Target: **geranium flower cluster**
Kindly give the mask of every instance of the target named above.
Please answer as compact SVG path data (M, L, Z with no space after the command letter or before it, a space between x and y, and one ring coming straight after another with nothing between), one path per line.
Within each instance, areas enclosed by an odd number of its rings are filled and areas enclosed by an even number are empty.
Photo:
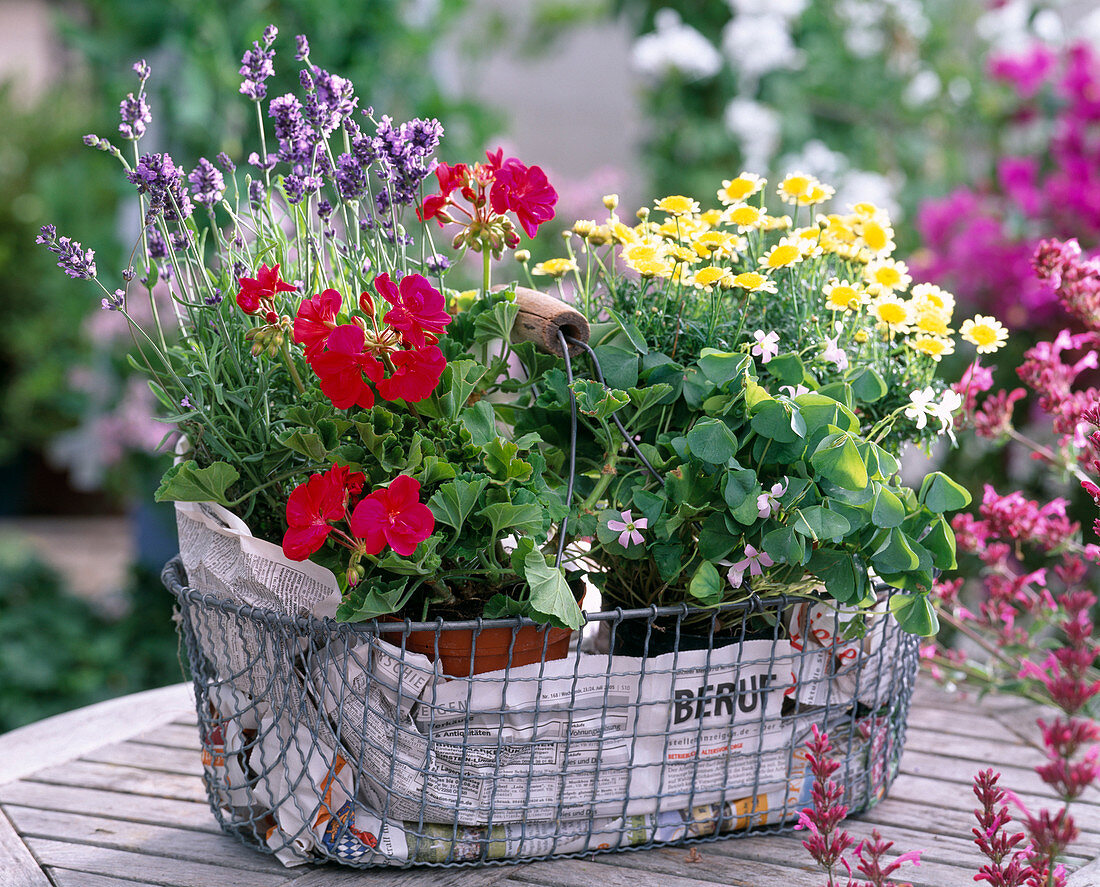
M386 487L361 496L365 480L363 473L350 471L348 467L334 464L329 471L314 474L291 492L286 506L287 529L282 542L283 551L289 559L301 561L318 551L330 536L354 553L346 576L353 586L360 576L357 566L362 555L378 555L388 547L401 556L412 556L418 544L432 534L436 523L429 507L419 501L420 483L408 475L400 474Z
M534 238L540 225L553 217L558 195L539 166L527 166L516 158L503 158L503 149L486 153L487 163L449 165L441 162L434 171L441 191L426 198L417 213L422 220L436 219L440 226L449 223L459 224L463 229L453 238L454 249L466 247L476 251L486 250L499 259L504 248L515 249L520 241L514 224L506 214L512 212L528 237ZM459 195L465 203L458 202Z
M444 297L421 274L409 274L395 284L386 272L374 278L374 291L392 306L378 324L374 299L366 292L359 297L361 314L344 323L339 322L343 301L339 292L330 288L301 303L293 327L295 341L304 346L307 360L320 381L321 390L340 410L356 406L369 409L375 403L375 392L385 400L414 403L431 396L447 363L436 343L452 318L444 309Z

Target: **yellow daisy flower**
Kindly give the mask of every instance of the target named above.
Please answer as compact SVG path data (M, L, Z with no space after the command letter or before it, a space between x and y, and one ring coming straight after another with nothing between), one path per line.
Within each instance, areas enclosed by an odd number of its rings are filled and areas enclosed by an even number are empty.
M702 222L709 228L715 227L722 223L723 215L722 211L717 209L712 208L700 214L699 219Z
M904 291L909 285L912 279L904 262L892 259L876 259L868 263L864 271L864 277L874 291L885 293L892 293L899 290Z
M790 236L799 246L802 252L803 258L822 254L821 243L821 229L816 226L808 226L794 230Z
M784 178L778 187L778 193L783 202L799 206L806 206L819 204L832 197L835 191L831 186L825 185L812 176L802 173L792 173Z
M839 280L833 277L823 288L823 292L826 297L826 307L834 311L855 311L862 302L864 297L864 290L859 285L853 284L846 280Z
M698 213L700 208L698 202L690 198L680 195L671 195L655 201L655 208L675 216L679 216L692 215Z
M613 240L618 243L623 244L631 244L638 243L640 239L639 233L636 229L618 221L614 221L608 226Z
M698 255L702 258L707 258L713 255L722 255L731 257L736 254L736 238L727 232L711 230L697 235L692 241L692 245Z
M764 274L754 271L748 271L737 274L733 279L733 285L751 292L760 292L777 293L777 284Z
M978 354L994 353L1006 344L1008 337L1008 332L1001 323L991 316L976 315L973 319L965 320L960 330L961 337L966 341L975 344Z
M916 319L914 325L916 330L934 336L949 336L953 331L949 328L951 314L944 309L936 306L931 302L911 298L910 303L913 308Z
M667 249L663 243L634 243L624 246L620 253L621 258L629 264L633 265L640 262L655 261L660 261L664 259Z
M710 292L715 285L727 290L733 285L733 276L728 269L712 265L696 270L691 280L692 286Z
M780 230L788 230L792 225L792 220L789 215L777 216L766 215L762 221L760 228L765 231Z
M724 214L724 220L726 224L735 225L743 233L761 226L766 216L763 209L743 203L732 205Z
M593 220L576 220L571 228L572 232L586 239L597 226Z
M653 227L654 232L666 238L686 240L697 234L707 230L707 226L696 217L685 216L671 218L659 225Z
M883 224L875 218L862 220L856 227L862 245L877 256L888 256L896 247L893 228L887 224Z
M800 261L803 256L802 250L798 242L790 238L784 237L764 255L759 260L759 264L765 268L774 269L788 267Z
M644 278L667 277L671 276L674 267L668 263L659 259L650 259L636 262L630 265L638 274Z
M931 357L938 363L942 357L954 353L954 343L949 339L937 336L922 335L914 337L908 340L908 345L915 350Z
M910 305L892 293L888 292L874 299L870 304L869 308L870 314L884 326L890 334L907 332L912 322L912 311Z
M948 318L953 314L955 306L955 299L954 295L936 285L928 283L921 283L913 286L911 290L911 296L914 301L932 305L947 312Z
M601 246L612 242L613 236L610 228L604 225L600 225L595 227L585 236L588 243L594 246Z
M669 245L666 251L666 257L677 263L695 264L699 261L699 257L693 248L680 244Z
M549 276L555 278L560 278L569 272L579 270L575 259L569 258L553 258L536 264L532 270L532 274L538 276Z
M737 178L730 180L723 180L722 187L717 193L719 200L725 205L730 205L745 201L749 197L761 190L768 181L755 174L743 172Z

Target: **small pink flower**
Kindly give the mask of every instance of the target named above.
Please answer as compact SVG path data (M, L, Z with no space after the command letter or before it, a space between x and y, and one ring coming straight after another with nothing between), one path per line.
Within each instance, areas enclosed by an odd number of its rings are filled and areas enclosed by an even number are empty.
M780 391L784 393L789 397L793 399L803 394L809 393L810 389L806 386L801 384L795 385L786 385L780 386Z
M763 493L757 496L758 513L758 517L764 519L771 517L773 513L779 510L779 505L778 498L785 494L787 487L787 482L778 482L772 486L769 492Z
M727 574L727 578L733 588L739 588L742 584L745 571L748 570L751 576L761 576L764 568L773 566L774 562L766 552L760 551L750 544L745 545L745 558L732 565Z
M824 360L832 362L837 370L840 371L847 369L849 365L849 359L845 350L838 345L839 336L832 338L826 338L825 343L825 347L820 355Z
M779 353L779 334L773 331L766 334L762 330L758 330L754 332L754 338L757 344L752 347L751 353L756 356L760 356L762 364L766 364Z
M635 544L642 544L643 538L639 531L648 527L648 520L643 517L636 519L632 518L631 510L621 512L621 521L609 520L607 524L608 528L615 532L619 532L618 543L625 548Z

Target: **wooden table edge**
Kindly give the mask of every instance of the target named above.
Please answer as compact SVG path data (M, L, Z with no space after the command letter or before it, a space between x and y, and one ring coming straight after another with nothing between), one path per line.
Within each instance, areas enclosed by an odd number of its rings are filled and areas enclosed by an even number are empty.
M164 724L194 709L194 695L191 683L181 683L108 700L41 720L0 735L0 785L10 783L50 766L65 763L106 744L125 740L137 734Z

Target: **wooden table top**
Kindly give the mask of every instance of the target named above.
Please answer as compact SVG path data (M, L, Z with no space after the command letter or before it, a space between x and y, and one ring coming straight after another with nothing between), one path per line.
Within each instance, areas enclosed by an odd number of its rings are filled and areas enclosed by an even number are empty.
M223 887L407 887L570 887L581 884L621 887L713 887L717 885L815 887L823 882L796 833L735 838L696 845L698 861L684 848L666 848L475 869L414 868L359 871L329 865L289 868L221 833L205 800L193 698L189 685L182 684L117 699L54 717L0 736L0 887ZM1054 806L1053 797L1032 769L1042 761L1034 707L1009 698L965 699L936 690L922 675L915 695L901 772L884 802L845 825L857 840L875 828L895 843L894 852L923 849L921 867L905 866L897 875L919 887L969 887L983 859L970 839L975 802L970 785L976 771L991 766L1003 773L1001 785L1014 790L1029 807ZM1092 792L1074 810L1082 834L1069 861L1072 887L1100 886L1100 793Z

